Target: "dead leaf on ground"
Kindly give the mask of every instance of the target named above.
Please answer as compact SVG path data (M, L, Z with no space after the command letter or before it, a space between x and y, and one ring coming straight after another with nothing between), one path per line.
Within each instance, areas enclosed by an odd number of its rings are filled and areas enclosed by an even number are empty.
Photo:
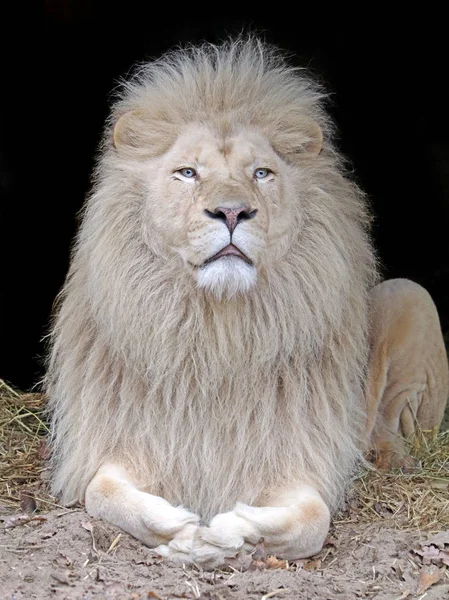
M251 554L253 561L264 560L265 560L266 556L266 550L264 540L262 537L261 540L256 544L254 549L251 553Z
M423 593L430 587L439 581L443 575L443 571L437 568L433 570L423 567L420 572L417 594L419 595Z
M308 571L314 571L320 569L322 565L322 559L320 558L311 559L307 558L302 559L298 559L290 563L290 564L303 568Z
M445 549L445 545L449 547L449 530L445 530L433 535L428 541L427 539L426 545L430 545L431 544L440 548L441 549Z
M98 551L96 547L95 540L93 532L93 525L89 522L83 522L81 523L81 527L82 527L89 532L90 532L92 540L92 547L94 551L94 552L98 554Z
M265 544L262 537L261 540L256 544L254 549L250 554L246 553L240 553L235 557L227 559L227 564L234 569L241 571L253 571L267 569L271 570L288 568L288 561L282 559L278 559L275 555L267 555Z
M433 545L423 546L421 550L415 550L414 552L422 557L423 564L430 564L435 561L440 553L439 549Z
M444 565L449 566L449 532L443 531L433 537L419 549L415 549L411 552L421 557L422 563L425 565L435 564L433 565Z
M323 545L323 547L330 546L332 546L336 548L339 546L339 542L337 538L333 536L328 536L325 541Z
M313 560L307 560L304 565L304 568L309 571L313 571L317 570L321 568L322 562L320 558Z
M288 566L288 562L285 560L281 560L279 559L275 556L268 556L265 562L268 569L286 569Z
M45 517L37 516L31 516L28 514L19 514L17 515L13 515L9 517L4 520L4 527L5 529L23 525L36 521L39 522L44 522L47 520Z
M21 489L19 499L20 497L20 507L23 513L34 513L37 509L36 501L32 493L22 490Z

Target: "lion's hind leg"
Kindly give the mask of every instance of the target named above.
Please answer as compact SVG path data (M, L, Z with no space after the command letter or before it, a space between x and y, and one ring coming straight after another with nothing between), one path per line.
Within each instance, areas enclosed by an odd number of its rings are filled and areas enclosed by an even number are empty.
M175 507L163 498L147 493L138 489L126 469L118 464L105 464L98 471L88 486L86 492L85 503L87 512L92 516L101 518L121 528L150 547L166 544L178 536L184 539L192 537L196 531L199 521L199 517L181 506Z
M436 307L427 291L419 285L406 279L386 280L374 288L371 294L371 352L366 399L367 405L366 439L370 440L370 446L377 465L382 468L405 466L412 464L412 459L408 456L406 440L422 433L438 429L443 417L449 391L449 375L448 362Z

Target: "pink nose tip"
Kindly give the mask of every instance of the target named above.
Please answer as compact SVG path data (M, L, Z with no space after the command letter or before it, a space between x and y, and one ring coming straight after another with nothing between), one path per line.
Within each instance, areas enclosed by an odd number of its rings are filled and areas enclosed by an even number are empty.
M218 206L213 212L205 210L205 213L211 218L223 220L231 234L232 234L238 224L243 220L247 220L255 217L257 210L249 211L246 205L230 208Z

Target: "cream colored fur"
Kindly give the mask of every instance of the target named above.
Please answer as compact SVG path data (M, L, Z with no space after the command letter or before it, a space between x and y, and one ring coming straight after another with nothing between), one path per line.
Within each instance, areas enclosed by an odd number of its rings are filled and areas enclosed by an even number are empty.
M369 350L369 292L376 280L375 260L367 231L369 217L362 193L345 175L339 154L332 145L332 127L322 107L322 94L303 72L287 67L278 53L253 39L178 51L144 67L124 86L106 127L92 192L87 202L53 329L47 382L52 417L53 491L66 503L85 501L89 513L108 519L170 558L212 567L264 537L269 549L291 559L319 551L328 531L330 513L339 506L363 447L365 408L362 400ZM231 241L222 210L242 209L246 212L232 234L232 241L248 258L248 263L235 255L206 262ZM255 176L266 167L267 177Z
M368 449L374 450L377 465L383 468L405 465L409 462L405 440L419 434L438 429L442 421L449 393L449 376L448 361L436 307L428 292L418 284L405 279L392 279L377 285L372 292L370 305L371 337L371 353L367 394L367 421L365 438L370 441Z

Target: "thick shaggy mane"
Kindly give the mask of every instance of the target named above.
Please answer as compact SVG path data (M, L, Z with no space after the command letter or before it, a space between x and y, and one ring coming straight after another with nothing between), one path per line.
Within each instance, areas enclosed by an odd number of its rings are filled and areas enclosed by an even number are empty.
M367 295L375 279L375 263L367 230L369 219L362 194L343 176L340 157L331 144L331 126L321 105L322 93L302 72L289 67L275 51L252 39L177 51L141 69L131 81L123 85L106 130L92 194L88 200L54 323L47 381L52 419L53 489L66 503L83 499L85 488L101 463L111 459L125 464L147 490L199 513L206 519L238 502L255 503L264 489L291 481L307 481L315 485L331 508L337 507L359 455L359 431L364 408L360 396L367 361ZM191 122L206 123L224 135L235 124L259 128L296 173L297 188L285 191L299 198L290 219L298 225L279 264L258 274L257 283L245 294L221 301L200 288L177 254L167 247L146 217L143 205L151 201L136 173L143 154L163 152L178 131ZM298 128L306 117L318 122L325 135L320 156L300 163L291 158L298 149ZM129 110L142 111L142 126L133 134L136 153L122 156L113 147L113 125Z
M169 123L179 127L191 122L206 122L225 130L231 124L240 123L261 126L263 130L294 137L297 132L298 120L305 116L311 117L328 133L334 128L320 102L326 95L301 69L288 66L279 50L252 38L245 40L238 40L219 46L209 44L173 51L158 61L142 65L131 79L122 83L110 122L113 126L121 114L134 109L146 111L149 121L153 118L163 123ZM278 129L282 121L282 132Z

